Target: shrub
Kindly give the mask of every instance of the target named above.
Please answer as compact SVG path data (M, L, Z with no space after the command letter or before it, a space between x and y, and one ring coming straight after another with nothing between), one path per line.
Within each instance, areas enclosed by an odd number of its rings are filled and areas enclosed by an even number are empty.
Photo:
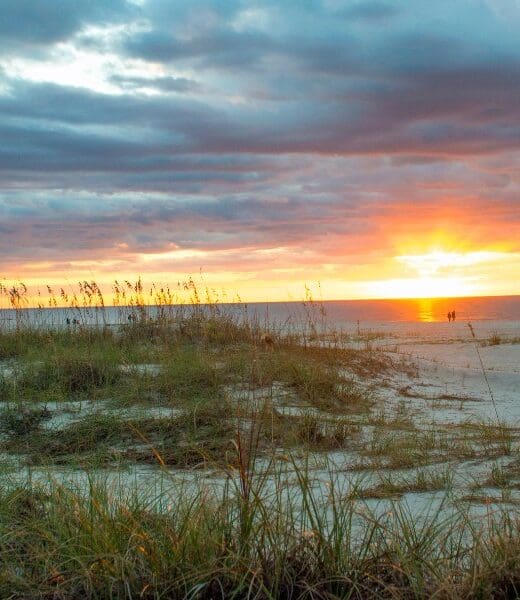
M0 413L0 431L9 435L22 436L32 433L38 430L43 422L51 418L51 412L46 408L9 407Z

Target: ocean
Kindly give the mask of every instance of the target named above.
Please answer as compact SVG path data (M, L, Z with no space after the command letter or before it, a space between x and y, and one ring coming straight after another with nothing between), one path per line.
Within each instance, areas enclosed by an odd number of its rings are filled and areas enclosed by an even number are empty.
M219 310L237 315L245 315L256 318L261 324L293 324L314 322L341 329L356 327L372 328L418 324L448 323L447 312L456 311L456 322L479 322L511 324L520 321L520 296L378 300L343 300L306 303L302 302L284 302L237 304L220 304ZM54 308L13 310L0 308L0 328L11 328L19 324L47 327L67 326L67 320L78 319L83 326L115 326L128 322L128 317L135 308L117 307L98 308ZM192 309L188 306L157 307L149 306L144 310L152 317L163 311L169 314L187 313ZM203 305L200 310L209 310Z

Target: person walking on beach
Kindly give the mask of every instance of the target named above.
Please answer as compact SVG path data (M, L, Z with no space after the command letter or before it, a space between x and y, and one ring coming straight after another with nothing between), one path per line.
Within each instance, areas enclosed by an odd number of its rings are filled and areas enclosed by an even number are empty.
M451 320L454 322L456 318L456 314L454 310L453 310L451 314Z
M449 312L448 312L447 316L450 323L451 323L452 315L451 311Z

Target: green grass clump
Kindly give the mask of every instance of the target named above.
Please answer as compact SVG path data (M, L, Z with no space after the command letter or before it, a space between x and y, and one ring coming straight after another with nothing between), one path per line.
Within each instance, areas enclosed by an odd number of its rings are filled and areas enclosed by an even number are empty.
M489 476L484 484L490 487L506 488L511 484L512 476L511 472L498 464L494 464L491 469Z
M231 360L230 365L235 373L240 373L241 378L252 388L270 387L279 382L293 390L304 404L323 410L340 413L359 412L366 412L373 401L370 393L360 385L354 381L352 375L347 372L342 362L332 353L301 346L280 344L271 349L262 349L252 352L243 351Z
M2 448L11 453L25 455L28 464L40 464L97 465L119 463L148 463L185 467L203 463L227 465L227 456L236 430L229 407L225 403L220 405L196 405L174 418L141 418L137 420L126 420L119 415L111 414L94 414L72 423L59 430L42 430L31 423L32 427L25 426L26 418L20 426L21 415L12 415L13 426L9 421L9 429L4 429L10 436L2 444Z
M157 390L171 405L182 405L188 403L197 403L201 401L219 402L223 397L222 388L224 379L222 374L215 365L215 360L202 348L190 345L173 348L164 358L161 364L161 370L156 380Z
M36 465L49 464L75 464L79 465L92 464L97 466L101 463L115 460L113 449L116 445L132 443L133 436L126 422L114 416L106 415L92 415L59 430L36 430L28 431L23 434L11 435L2 445L5 450L12 453L24 455L28 464Z
M95 351L101 347L105 349L117 350L119 344L115 334L111 329L101 327L65 329L48 327L42 328L33 328L29 326L11 330L0 330L0 360L19 358L31 360L37 360L50 353L76 350L81 348L84 350Z
M336 369L312 363L304 364L293 361L288 367L285 379L289 386L294 388L299 396L306 402L323 410L333 411L337 410L341 411L358 410L360 406L368 407L368 400L367 393L351 380L346 379L340 375Z
M352 492L352 498L374 499L398 498L408 493L421 493L451 489L453 480L453 476L449 469L439 472L421 470L412 476L401 480L389 475L383 475L379 477L379 482L367 488L357 487Z
M0 359L1 361L20 357L22 355L26 352L27 346L21 336L14 335L10 333L0 331Z
M0 402L4 403L9 401L13 396L13 388L12 383L9 378L4 375L0 374Z
M360 426L345 418L337 418L327 419L309 412L305 412L301 415L281 415L275 411L275 416L271 419L268 414L264 417L263 432L267 439L271 436L274 443L285 448L300 447L307 450L318 451L326 451L346 448L352 446L354 441L358 439L360 431Z
M65 352L55 352L43 360L24 365L13 383L19 398L44 399L68 399L86 396L113 386L122 380L122 374L117 363L112 356L101 351L94 353L79 350L73 353Z
M253 344L259 340L261 333L257 324L250 320L227 314L218 307L214 306L205 311L195 311L178 322L177 329L180 339L186 341L201 341L207 344L219 346L227 346L246 343Z
M268 599L349 598L354 600L400 598L451 598L463 600L497 597L516 598L520 565L519 517L510 513L497 514L476 527L463 509L446 518L440 510L431 510L418 521L412 513L394 503L386 512L360 511L355 501L345 497L343 488L331 471L325 486L315 488L310 471L293 463L271 463L266 473L230 469L228 483L221 491L211 491L205 486L185 487L164 477L159 495L136 489L123 494L91 475L84 490L50 481L43 486L24 484L0 491L0 562L2 566L0 597L33 599L48 598L251 598Z
M26 406L21 406L8 406L0 412L0 432L8 435L17 436L24 436L35 433L41 426L43 422L51 418L51 413L45 408L33 408Z

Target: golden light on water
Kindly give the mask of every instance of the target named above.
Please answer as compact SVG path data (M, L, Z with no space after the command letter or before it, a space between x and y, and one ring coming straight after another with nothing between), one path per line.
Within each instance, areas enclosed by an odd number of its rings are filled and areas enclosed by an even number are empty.
M419 300L417 317L419 321L424 322L435 322L436 320L434 313L433 307L434 303L431 298L425 298L420 300Z

